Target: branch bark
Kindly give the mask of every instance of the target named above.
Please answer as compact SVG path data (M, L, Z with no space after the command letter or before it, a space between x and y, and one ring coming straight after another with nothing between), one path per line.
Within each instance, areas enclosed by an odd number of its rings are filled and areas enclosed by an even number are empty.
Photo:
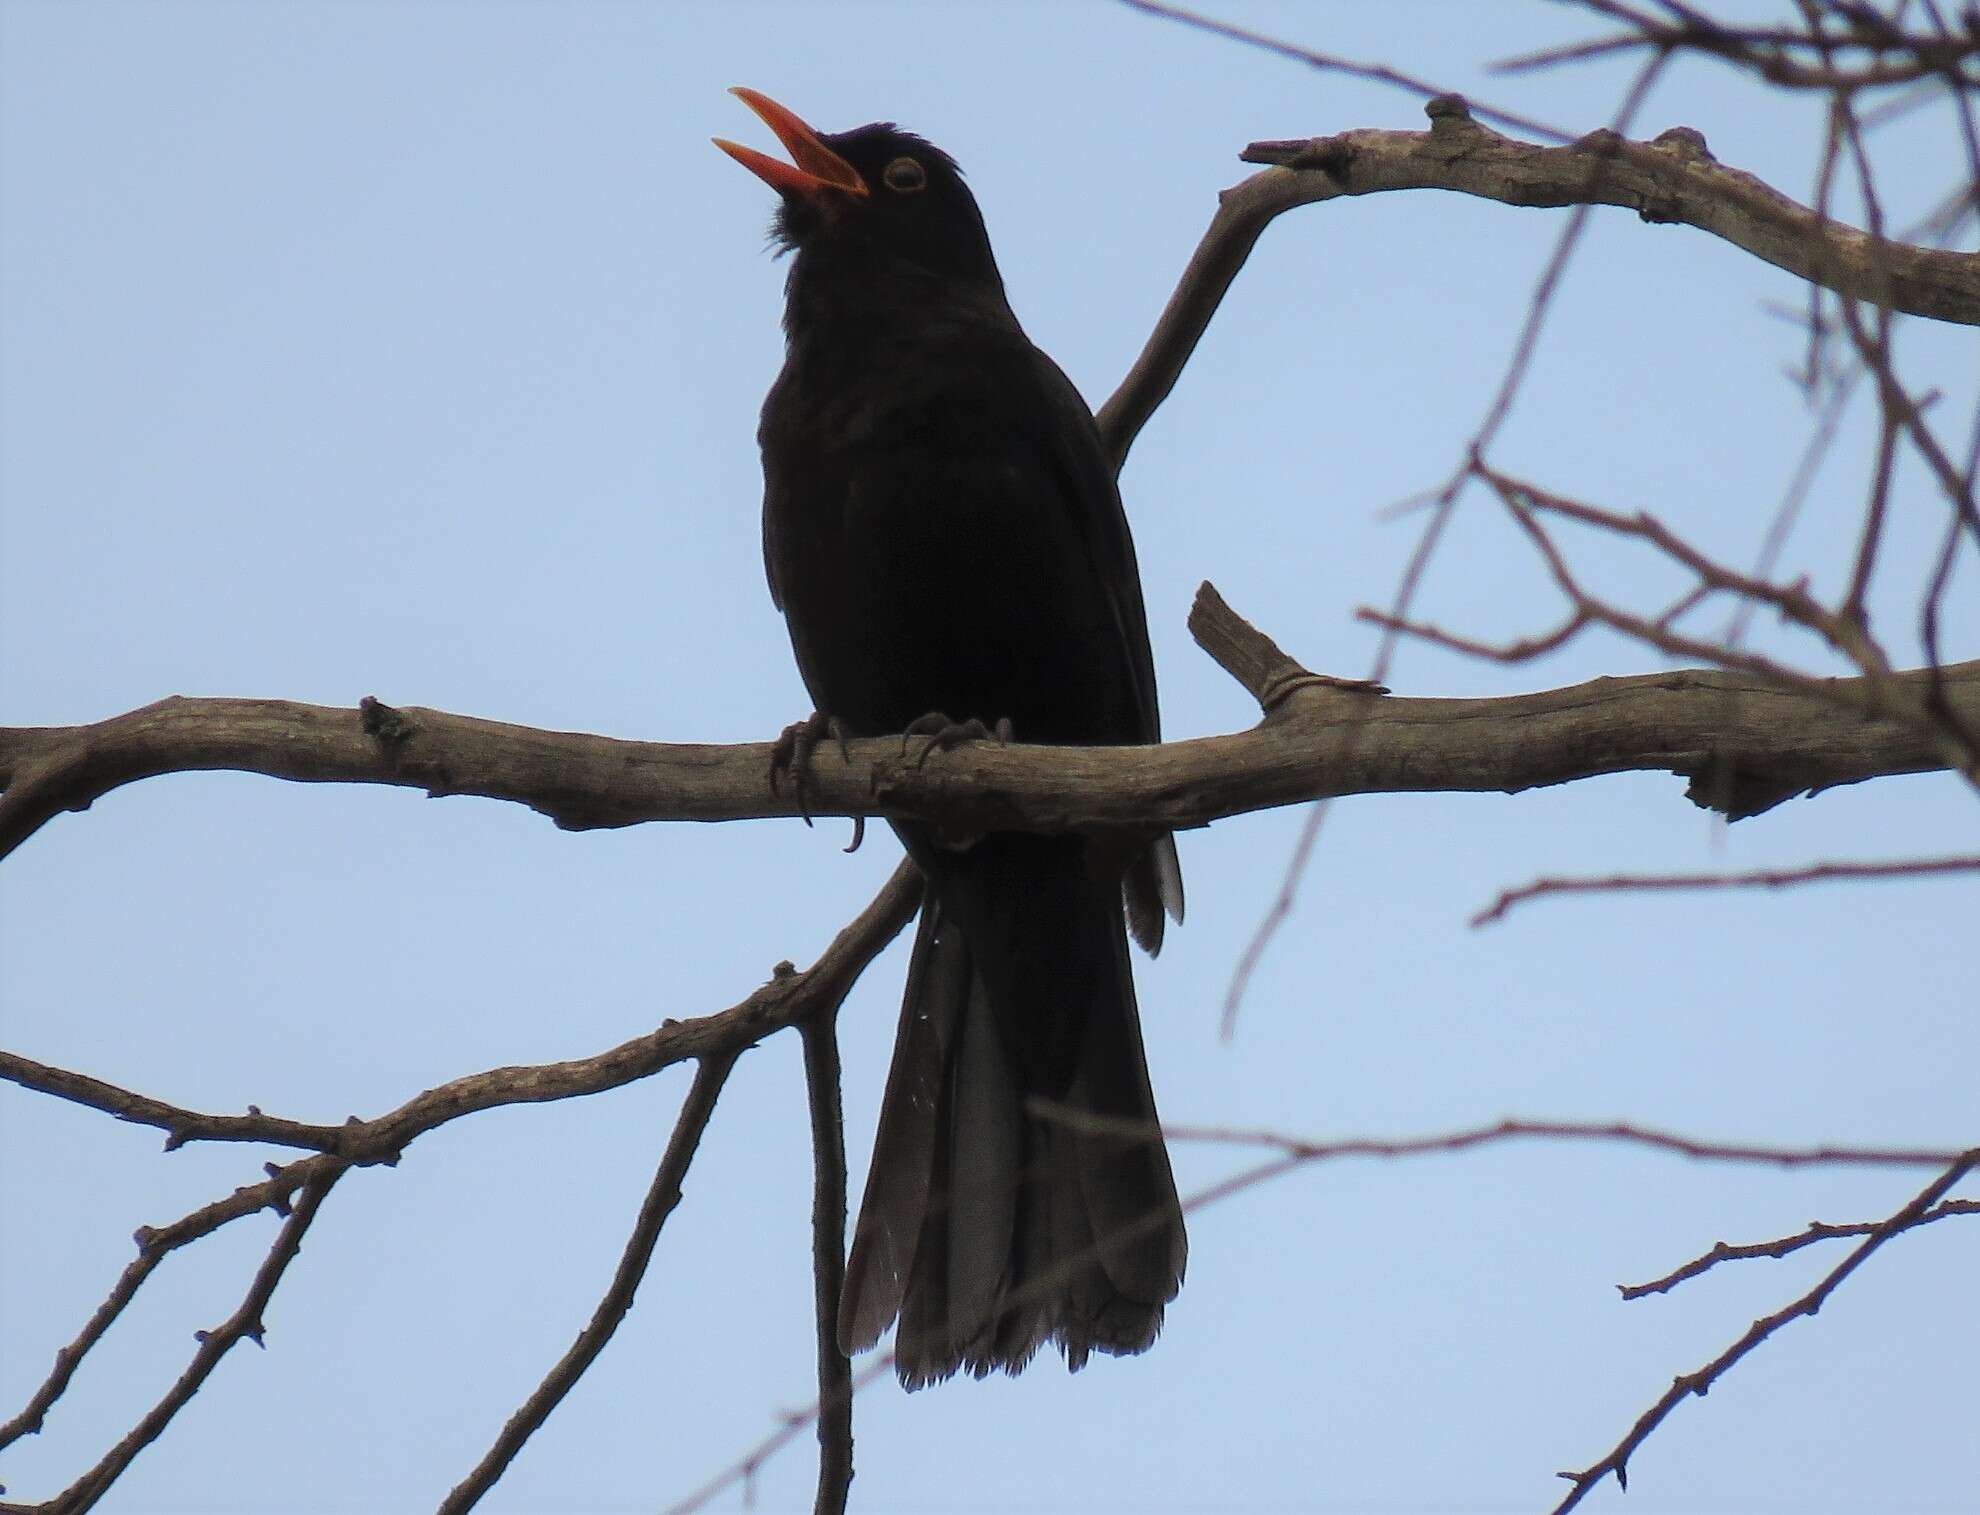
M1718 163L1697 130L1673 127L1649 142L1633 142L1610 130L1595 131L1566 146L1545 146L1505 136L1477 122L1463 97L1446 93L1428 101L1429 132L1360 129L1326 137L1251 143L1240 156L1244 161L1274 165L1221 192L1218 209L1134 365L1096 417L1118 471L1140 430L1169 392L1258 239L1273 220L1289 210L1342 197L1409 189L1440 189L1528 208L1612 205L1634 210L1647 222L1688 223L1814 284L1912 314L1963 324L1980 324L1980 255L1925 248L1870 235L1806 207L1749 173Z
M1630 141L1611 131L1595 131L1564 147L1547 147L1510 138L1472 119L1461 97L1445 95L1429 102L1430 132L1358 130L1318 139L1254 142L1241 156L1249 162L1277 165L1298 175L1300 203L1402 189L1446 189L1525 208L1601 204L1636 210L1646 222L1686 224L1711 233L1798 277L1843 295L1911 314L1958 324L1980 324L1980 255L1921 247L1871 235L1823 216L1748 173L1722 165L1711 154L1701 132L1676 127L1647 142Z
M894 738L854 741L849 765L824 748L815 759L805 801L812 815L914 817L964 832L1187 829L1239 814L1332 796L1392 792L1512 792L1620 771L1668 771L1689 779L1692 801L1742 819L1798 794L1875 777L1944 769L1947 760L1927 728L1853 713L1863 679L1826 680L1790 690L1751 673L1682 668L1491 699L1385 698L1283 674L1271 716L1251 730L1148 747L1109 749L977 744L912 763ZM377 712L268 700L173 697L90 726L0 729L0 856L62 811L81 810L117 786L174 772L229 770L297 781L394 785L522 803L568 829L798 815L797 797L770 792L770 746L651 743L530 728L415 707L390 712L391 737L374 734ZM1968 726L1980 726L1980 660L1888 677L1879 687L1925 700L1936 674L1949 707Z

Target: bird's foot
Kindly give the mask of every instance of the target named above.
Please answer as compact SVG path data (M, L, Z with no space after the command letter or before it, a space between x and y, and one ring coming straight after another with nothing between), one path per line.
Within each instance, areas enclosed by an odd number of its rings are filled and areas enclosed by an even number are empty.
M809 807L809 776L812 757L821 738L829 737L837 743L843 761L850 765L851 760L847 733L839 719L819 711L805 719L787 726L773 745L769 773L771 793L780 794L783 780L789 778L798 803L800 816L808 827L814 824ZM854 837L845 850L849 852L856 850L864 837L864 816L856 816L854 820Z
M917 768L924 766L929 754L938 748L947 751L968 741L994 740L1000 745L1007 745L1013 740L1013 727L1008 717L1000 718L993 727L976 718L958 723L942 712L930 712L911 723L903 733L902 752L905 758L913 738L925 738L913 764Z

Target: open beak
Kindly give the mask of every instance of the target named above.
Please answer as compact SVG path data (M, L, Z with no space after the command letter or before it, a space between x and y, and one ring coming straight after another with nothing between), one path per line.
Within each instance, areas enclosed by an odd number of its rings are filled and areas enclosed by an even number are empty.
M720 148L784 196L814 197L829 188L864 198L870 192L857 171L824 143L818 134L797 115L760 92L742 86L730 90L772 129L793 159L792 165L721 137L712 140Z

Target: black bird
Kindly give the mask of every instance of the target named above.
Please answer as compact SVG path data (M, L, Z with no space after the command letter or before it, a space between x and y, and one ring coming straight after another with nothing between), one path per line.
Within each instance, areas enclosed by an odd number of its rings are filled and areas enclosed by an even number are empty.
M795 253L786 290L787 361L762 410L765 566L822 728L861 737L923 730L936 742L996 730L1046 744L1144 744L1160 740L1154 674L1133 544L1108 459L1087 406L1063 372L1027 339L1009 306L979 209L950 156L886 122L823 136L765 95L736 89L790 151L794 165L717 138L718 144L780 193L773 239ZM1158 1137L1122 1135L1120 1122L1146 1131L1157 1119L1139 1028L1125 929L1153 954L1167 913L1182 919L1181 875L1170 836L1119 841L999 833L959 842L920 824L895 826L927 885L868 1183L857 1222L837 1324L843 1350L864 1350L898 1317L897 1373L910 1389L968 1370L1017 1372L1051 1339L1076 1371L1092 1351L1131 1354L1151 1346L1184 1273L1187 1241L1166 1150ZM1078 1113L1114 1121L1113 1134L1078 1127Z

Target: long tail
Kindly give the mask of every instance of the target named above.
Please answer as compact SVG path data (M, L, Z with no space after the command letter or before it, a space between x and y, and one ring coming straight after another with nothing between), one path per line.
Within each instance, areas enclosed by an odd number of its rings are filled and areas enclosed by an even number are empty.
M1187 1243L1168 1156L1160 1138L1079 1129L1082 1114L1150 1132L1157 1120L1138 1023L1118 884L1089 876L1078 842L1000 835L932 864L930 897L920 920L870 1173L854 1237L838 1321L839 1344L850 1353L872 1345L898 1315L897 1372L910 1389L957 1372L1021 1371L1044 1341L1055 1341L1075 1371L1092 1351L1131 1354L1151 1346L1183 1277Z

